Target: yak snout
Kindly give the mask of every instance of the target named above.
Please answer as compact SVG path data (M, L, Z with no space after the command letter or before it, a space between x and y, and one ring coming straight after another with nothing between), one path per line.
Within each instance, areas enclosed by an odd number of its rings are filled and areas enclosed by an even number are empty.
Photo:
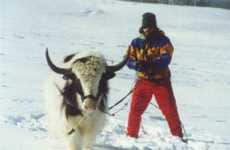
M96 110L97 105L97 101L95 99L91 98L87 98L84 100L83 107L83 108L86 112L91 113Z

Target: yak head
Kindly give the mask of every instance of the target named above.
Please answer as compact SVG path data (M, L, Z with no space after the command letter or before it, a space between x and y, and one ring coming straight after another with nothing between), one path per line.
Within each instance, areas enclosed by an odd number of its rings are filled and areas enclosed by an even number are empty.
M107 65L105 58L101 55L97 53L93 52L73 54L68 56L63 61L70 64L70 68L64 68L56 66L51 60L49 56L48 49L46 51L46 58L48 65L51 69L53 71L58 74L62 75L66 82L64 88L59 90L63 96L63 105L65 108L67 117L85 113L91 113L98 109L102 111L105 111L106 104L108 91L108 80L115 76L115 72L121 69L126 63L127 58L125 58L119 63L115 65L111 66Z

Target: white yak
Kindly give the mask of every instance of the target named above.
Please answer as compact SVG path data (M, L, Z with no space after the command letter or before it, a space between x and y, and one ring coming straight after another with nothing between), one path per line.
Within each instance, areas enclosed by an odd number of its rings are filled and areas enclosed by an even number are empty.
M126 56L119 64L112 66L107 66L105 58L101 54L94 52L82 53L78 53L70 55L65 57L63 66L61 67L56 66L51 60L48 53L48 48L46 51L46 58L48 65L51 69L56 75L52 77L48 80L47 85L45 89L45 95L47 106L48 114L47 114L49 130L50 130L56 134L64 136L65 141L68 146L68 150L91 150L96 139L96 135L102 130L105 124L105 113L107 110L107 95L109 90L108 85L108 80L114 77L116 71L120 70L124 66L126 62Z

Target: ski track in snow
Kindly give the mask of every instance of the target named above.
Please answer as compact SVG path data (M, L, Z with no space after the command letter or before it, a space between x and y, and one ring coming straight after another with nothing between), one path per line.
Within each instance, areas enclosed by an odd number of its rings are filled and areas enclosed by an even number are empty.
M64 55L86 49L99 50L106 56L109 64L115 63L121 60L127 46L132 38L136 36L141 14L146 11L152 11L158 14L159 24L169 35L174 43L175 49L174 59L171 65L173 74L172 78L174 89L176 94L179 112L189 138L198 139L204 142L197 142L191 141L187 144L182 143L179 139L170 136L166 122L159 110L153 106L149 106L144 115L139 139L131 139L125 135L129 106L125 108L114 117L108 117L108 122L104 130L98 137L94 150L222 150L230 149L229 110L230 104L228 100L230 96L230 73L229 48L230 32L229 28L230 24L230 12L226 10L210 8L203 8L172 6L121 2L117 1L99 0L88 1L70 0L66 2L60 1L42 0L30 2L29 0L15 1L0 0L0 8L1 12L0 21L0 126L0 150L29 150L33 146L33 150L42 149L63 149L64 145L49 137L45 125L45 114L43 108L42 86L48 72L44 57L45 48L49 47L54 58L60 61ZM111 88L109 106L113 104L123 96L132 88L135 77L135 73L124 67L110 83ZM116 112L124 103L115 108L110 112ZM200 12L194 15L194 11ZM130 100L130 95L126 100Z

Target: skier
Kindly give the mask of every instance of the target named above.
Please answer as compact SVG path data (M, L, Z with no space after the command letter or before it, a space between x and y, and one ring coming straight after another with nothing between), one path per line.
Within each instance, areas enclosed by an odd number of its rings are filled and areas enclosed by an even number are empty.
M171 84L170 77L170 71L168 66L171 62L173 51L173 47L168 37L157 26L155 14L147 12L143 14L142 19L142 25L139 30L141 35L133 40L132 41L128 49L128 59L127 64L128 68L133 69L137 72L138 79L136 81L132 97L132 100L129 114L127 131L127 135L131 137L138 138L142 115L146 109L153 95L155 96L157 104L162 112L166 119L172 135L179 137L183 140L183 135L180 120L177 109L176 103Z

